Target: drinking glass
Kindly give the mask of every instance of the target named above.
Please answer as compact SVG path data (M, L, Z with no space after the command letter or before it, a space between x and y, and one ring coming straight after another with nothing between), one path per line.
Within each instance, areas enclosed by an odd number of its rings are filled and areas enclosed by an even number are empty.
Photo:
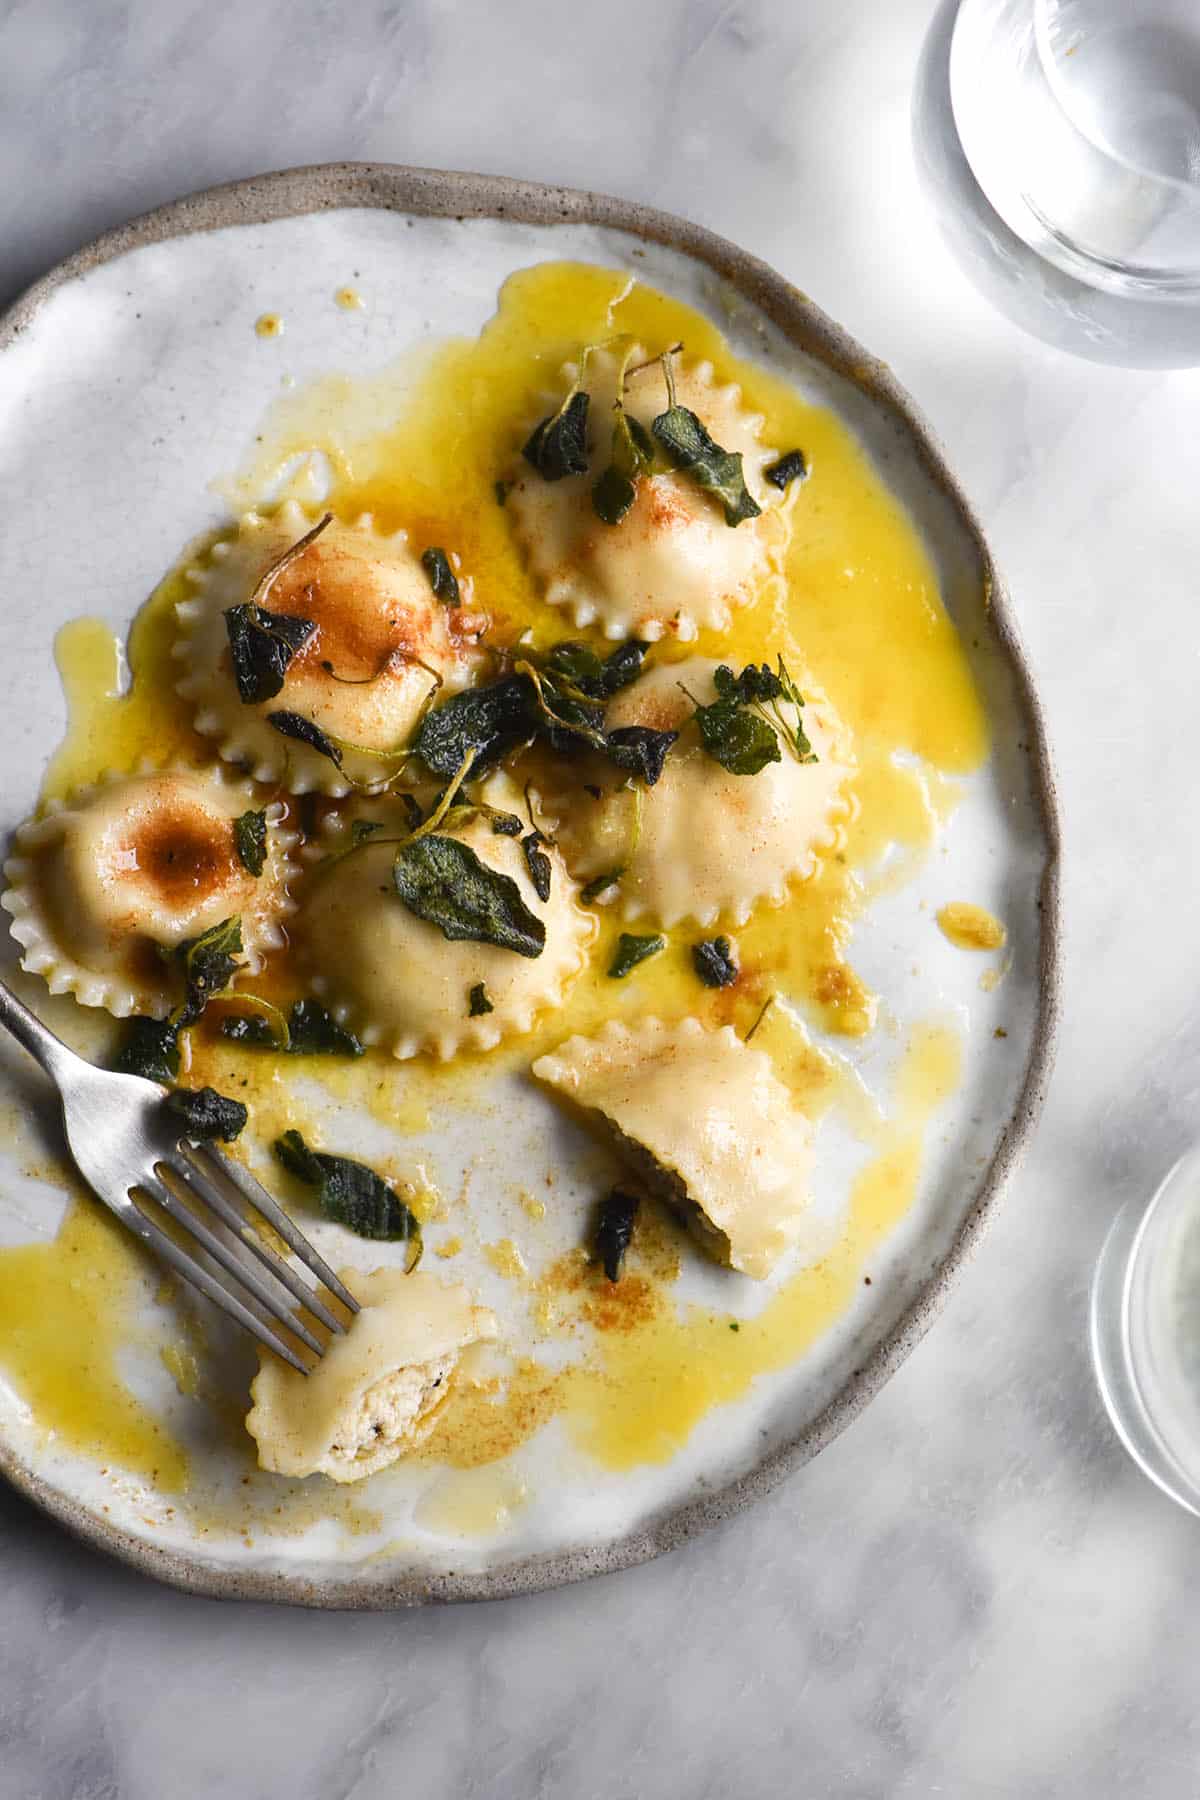
M1106 361L1153 366L1200 364L1200 0L943 0L926 40L914 94L914 147L950 246L982 289L1022 325L1060 346Z
M1102 1251L1093 1280L1090 1319L1092 1353L1100 1391L1115 1428L1132 1457L1161 1489L1189 1510L1200 1515L1200 1150L1197 1146L1174 1165L1149 1203L1132 1202L1117 1216Z

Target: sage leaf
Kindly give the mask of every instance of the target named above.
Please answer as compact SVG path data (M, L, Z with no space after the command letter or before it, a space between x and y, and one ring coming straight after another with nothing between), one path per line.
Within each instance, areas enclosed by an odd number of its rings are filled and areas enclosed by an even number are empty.
M317 630L313 621L291 615L273 613L260 606L241 604L225 610L224 616L235 682L242 703L253 704L273 699L283 687L288 668Z
M485 984L481 982L474 985L469 992L469 1017L476 1017L485 1015L494 1011L494 1007L487 994Z
M317 1190L317 1199L322 1215L366 1239L404 1242L406 1246L404 1269L410 1273L419 1261L423 1249L420 1222L402 1198L372 1168L350 1159L312 1150L294 1128L283 1133L274 1143L274 1154L287 1171Z
M509 676L486 687L465 689L425 715L413 740L413 749L433 774L447 780L456 774L471 749L477 752L471 769L477 775L500 760L508 752L533 735L536 728L530 717L530 684L521 677Z
M782 492L794 481L807 479L808 469L805 457L798 448L786 453L763 470L764 479Z
M523 449L522 455L546 481L556 481L567 476L586 473L588 465L586 438L589 398L585 391L574 390L557 412L542 420L535 428Z
M601 1204L595 1236L595 1254L609 1282L615 1283L619 1280L625 1255L632 1237L633 1229L639 1206L639 1199L619 1189L613 1189Z
M609 978L624 979L641 963L662 951L666 945L666 938L662 935L641 936L623 933L619 937L613 959L607 971Z
M541 830L535 829L520 840L531 882L539 899L544 903L549 901L551 890L552 864L541 846L548 842Z
M299 741L333 762L341 770L343 763L343 751L316 725L301 715L291 711L274 711L267 716L267 723L283 736Z
M112 1064L115 1071L139 1076L170 1086L178 1076L180 1068L179 1025L170 1020L155 1020L144 1017L135 1017L127 1020L122 1043Z
M635 502L637 479L651 467L654 457L654 444L639 421L627 414L618 400L613 430L611 461L592 488L592 507L602 522L613 526L618 524Z
M182 956L185 985L185 1000L173 1017L178 1026L186 1026L199 1018L211 997L225 988L235 972L244 966L241 960L243 948L240 917L234 916L221 922L196 938L180 944L178 953Z
M393 865L393 883L400 901L418 917L436 926L448 940L466 940L486 943L531 958L541 956L545 943L545 924L525 906L515 880L485 864L467 844L435 833L399 847Z
M594 901L609 888L615 885L625 873L625 868L621 866L604 872L591 880L582 888L580 897L583 902L589 903Z
M435 597L447 607L457 608L460 604L460 593L459 584L447 554L443 548L434 546L423 550L421 560Z
M732 775L754 776L767 764L783 760L777 733L771 724L734 697L725 697L705 706L698 707L695 715L704 750Z
M249 1048L271 1048L294 1055L323 1054L356 1057L364 1055L364 1046L354 1033L337 1022L318 1001L304 997L292 1005L286 1022L287 1040L285 1045L266 1018L243 1015L222 1020L221 1033L230 1040Z
M239 860L249 873L256 877L261 876L266 861L267 831L266 812L261 810L245 812L234 821L235 846Z
M182 1136L201 1141L233 1141L242 1133L248 1121L248 1110L244 1104L220 1093L208 1085L198 1089L176 1088L167 1098L166 1105L179 1117Z
M741 452L727 452L713 440L697 415L688 408L674 404L654 419L651 428L654 436L675 466L698 486L721 502L727 525L733 527L760 514L761 510L745 485Z
M661 776L667 755L678 736L676 731L657 730L641 726L619 727L607 734L606 746L607 756L620 768L640 776L647 786L654 786Z
M357 847L382 828L382 822L377 820L355 819L351 826L351 841L353 847ZM421 810L412 795L406 792L399 797L404 802L411 829L421 823ZM416 810L416 819L413 821L410 803Z
M731 985L737 979L738 969L730 940L723 935L692 945L692 959L697 975L706 986L720 988Z

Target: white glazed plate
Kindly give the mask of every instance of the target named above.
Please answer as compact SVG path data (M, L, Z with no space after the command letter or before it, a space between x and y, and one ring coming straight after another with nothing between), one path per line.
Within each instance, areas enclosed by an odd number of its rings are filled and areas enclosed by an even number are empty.
M129 1381L171 1420L205 1473L187 1507L49 1443L20 1397L0 1376L0 1469L41 1504L85 1536L155 1574L196 1591L352 1607L527 1591L644 1559L743 1505L822 1447L872 1394L925 1329L1032 1122L1046 1075L1055 1002L1056 828L1049 766L1037 708L986 547L935 446L886 371L768 269L692 225L619 202L486 178L350 165L284 174L198 196L115 233L48 277L0 325L0 475L7 519L0 543L0 653L6 716L0 751L5 830L33 806L45 760L61 738L65 712L51 656L55 630L79 613L99 614L120 633L186 542L228 516L210 482L239 466L286 369L298 384L338 367L365 373L426 338L479 332L510 272L549 257L623 266L719 320L738 355L769 348L775 369L844 418L917 522L964 640L989 714L995 748L956 812L935 864L869 910L854 942L855 965L880 981L900 1022L941 1011L963 1027L965 1079L929 1138L919 1201L873 1262L873 1283L800 1361L707 1415L674 1459L615 1474L598 1468L551 1422L505 1465L526 1497L495 1530L480 1536L428 1523L435 1467L399 1467L369 1484L374 1525L319 1506L278 1535L266 1516L236 1522L232 1499L246 1465L209 1440L154 1355L130 1363ZM512 1234L511 1163L560 1169L560 1225L548 1227L547 1254L572 1244L594 1174L576 1175L583 1139L524 1084L484 1111L447 1116L402 1151L430 1161L447 1190L473 1160L472 1203L480 1241ZM930 912L951 893L991 906L1010 926L1011 969L994 993L980 990L979 965L930 931ZM9 1162L0 1196L0 1244L54 1235L63 1197ZM834 1135L819 1158L817 1205L836 1209L863 1149ZM729 1305L728 1276L691 1257L676 1293ZM469 1248L452 1268L503 1312L506 1291L493 1269ZM252 322L274 309L286 314L286 357L264 356ZM874 1036L861 1049L863 1079L882 1088L896 1050ZM349 319L330 304L331 292L355 275L370 303ZM244 1382L249 1358L232 1345L229 1379ZM366 1155L380 1127L356 1126Z

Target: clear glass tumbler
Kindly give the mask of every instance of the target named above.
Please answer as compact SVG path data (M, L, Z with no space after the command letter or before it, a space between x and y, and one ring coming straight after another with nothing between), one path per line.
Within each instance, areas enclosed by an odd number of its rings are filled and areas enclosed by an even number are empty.
M1200 363L1200 0L943 0L925 44L914 96L914 145L951 246L986 293L1027 328L1066 348L1107 361L1164 366Z
M1133 1458L1160 1488L1191 1511L1200 1515L1200 1150L1198 1146L1182 1158L1168 1174L1148 1205L1133 1202L1118 1215L1103 1248L1093 1280L1090 1321L1092 1353L1100 1391L1115 1428Z

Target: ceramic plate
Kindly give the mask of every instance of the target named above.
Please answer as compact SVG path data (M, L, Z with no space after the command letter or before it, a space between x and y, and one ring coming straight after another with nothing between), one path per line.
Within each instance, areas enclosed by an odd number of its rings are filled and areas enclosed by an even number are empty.
M644 1560L746 1504L821 1449L870 1398L927 1327L1030 1128L1046 1075L1055 1002L1056 830L1050 773L1038 708L987 546L938 449L887 371L771 270L696 226L616 200L480 177L350 164L271 176L192 197L111 234L48 276L0 324L0 454L6 525L0 543L3 824L9 830L34 802L46 759L61 737L65 711L51 651L57 628L79 614L99 615L120 633L187 542L229 516L219 477L240 468L284 382L297 390L336 369L364 376L428 339L479 332L511 272L554 257L624 269L718 320L738 355L760 359L843 420L915 523L965 645L991 726L992 756L968 780L937 853L874 902L857 928L854 962L886 996L889 1028L840 1046L866 1091L885 1093L910 1025L932 1015L952 1020L964 1044L963 1081L928 1129L919 1191L904 1217L871 1252L870 1273L805 1351L706 1413L674 1453L606 1467L554 1418L491 1469L453 1477L427 1462L374 1479L359 1503L322 1504L323 1490L274 1514L279 1487L243 1482L248 1460L173 1381L151 1339L127 1352L127 1381L187 1445L195 1474L186 1499L72 1453L0 1377L0 1466L20 1489L90 1540L170 1582L210 1594L372 1607L529 1591ZM580 1134L527 1086L511 1082L478 1110L449 1111L400 1143L404 1154L423 1158L449 1193L470 1168L472 1238L453 1268L503 1313L524 1315L479 1245L514 1234L513 1166L559 1171L558 1199L536 1254L548 1258L572 1243L597 1175ZM946 898L971 899L1002 915L1010 931L1003 981L981 986L979 960L951 947L931 925ZM0 1243L53 1237L64 1198L15 1153L0 1194ZM820 1136L816 1205L834 1219L867 1152L853 1131L831 1124ZM755 1312L765 1295L690 1257L674 1297ZM254 320L273 311L284 316L285 337L266 354ZM379 1123L341 1120L340 1137L375 1144ZM245 1351L221 1346L235 1385L246 1380ZM351 313L331 302L346 283L367 301Z

